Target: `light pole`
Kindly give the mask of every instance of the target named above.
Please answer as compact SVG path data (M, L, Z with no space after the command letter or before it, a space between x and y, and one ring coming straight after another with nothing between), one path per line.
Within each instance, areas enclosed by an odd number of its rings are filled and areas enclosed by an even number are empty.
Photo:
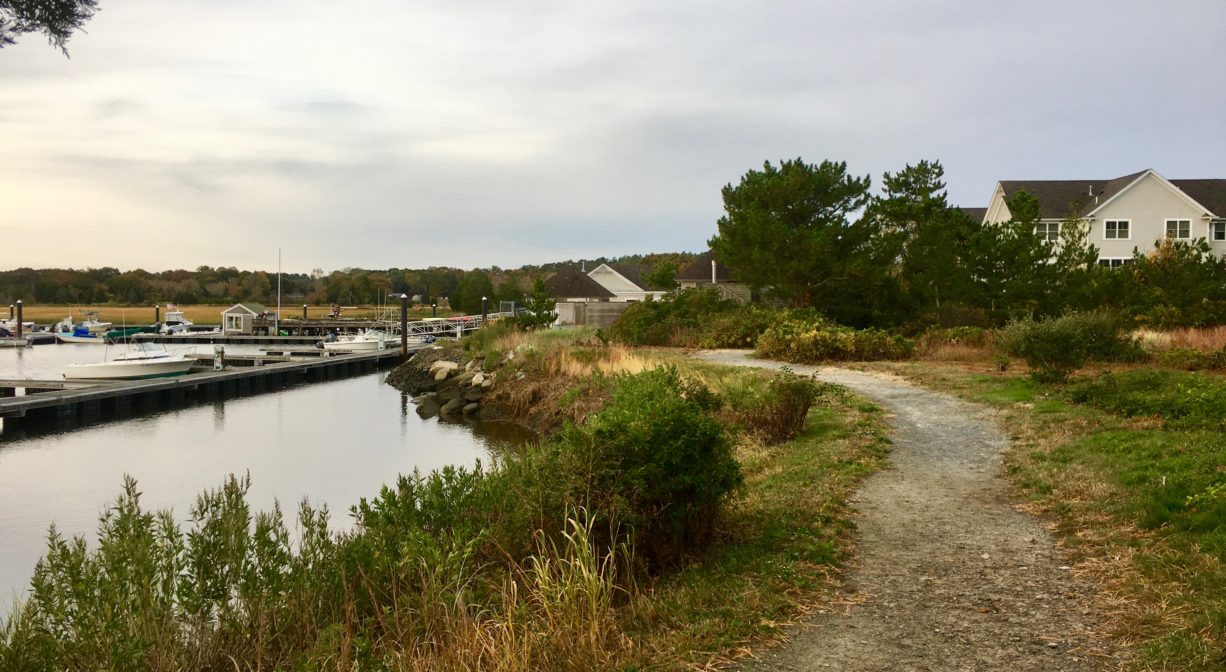
M407 333L408 296L403 292L400 296L401 309L400 318L401 346L401 351L402 357L407 357L408 353L407 344L408 344Z

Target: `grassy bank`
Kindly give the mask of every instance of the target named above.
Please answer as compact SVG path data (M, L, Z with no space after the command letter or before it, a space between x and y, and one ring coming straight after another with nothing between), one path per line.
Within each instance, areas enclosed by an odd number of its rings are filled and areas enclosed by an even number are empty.
M97 305L93 306L73 305L24 305L22 319L40 324L54 324L71 315L75 320L81 320L87 311L98 313L101 321L111 322L115 325L146 325L155 322L155 310L153 306ZM185 304L177 306L191 322L201 325L220 325L222 312L234 304L221 305ZM373 319L382 313L378 308L369 306L346 307L341 318L354 319ZM324 319L330 314L331 306L308 306L308 319ZM302 316L302 305L283 304L282 311L286 319L296 319ZM410 310L410 319L423 319L432 316L431 308L427 307ZM438 316L449 316L455 313L439 310ZM3 316L7 318L7 306L3 306ZM161 315L164 320L166 308L163 304ZM265 307L275 311L275 303ZM399 306L394 306L395 314L399 315Z
M1222 434L1222 409L1226 403L1226 382L1220 376L1138 367L1118 367L1115 372L1078 376L1066 385L1042 385L1020 374L987 372L982 364L954 366L908 363L874 365L996 408L1015 442L1006 457L1007 473L1032 510L1050 517L1078 560L1075 569L1090 576L1104 587L1102 608L1108 616L1106 636L1136 648L1135 670L1219 670L1226 666L1226 445Z
M100 521L98 546L52 536L48 554L35 573L32 595L0 631L0 669L462 669L466 670L693 669L722 661L806 610L819 607L845 549L849 524L844 500L859 480L881 463L887 447L880 413L836 388L769 372L727 369L683 359L675 353L630 351L602 344L590 333L490 334L468 346L507 390L544 379L555 396L537 398L535 405L571 419L538 444L501 456L493 468L457 469L403 479L354 508L355 530L341 535L328 530L321 511L303 503L296 517L249 510L242 478L200 497L186 525L141 507L137 485L130 483ZM573 413L591 397L601 402Z

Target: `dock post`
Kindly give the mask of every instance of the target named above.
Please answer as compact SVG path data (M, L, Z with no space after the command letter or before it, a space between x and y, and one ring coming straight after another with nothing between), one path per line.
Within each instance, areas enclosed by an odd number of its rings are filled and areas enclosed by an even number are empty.
M16 328L15 333L18 340L23 339L23 301L19 299L16 302Z
M432 306L432 317L437 317L437 303L433 303Z
M482 321L481 326L483 327L488 315L488 300L486 296L482 296L482 311L481 315L482 317Z
M302 309L302 320L305 322L308 318L307 314L308 310L308 306L307 304L303 304Z
M155 318L154 322L155 324L160 322L160 304L155 304Z
M400 313L401 357L407 357L408 351L407 317L408 307L408 297L406 293L402 293L400 297L401 309Z
M10 304L9 309L9 321L13 320L15 315L14 310L15 312L15 306L12 304Z

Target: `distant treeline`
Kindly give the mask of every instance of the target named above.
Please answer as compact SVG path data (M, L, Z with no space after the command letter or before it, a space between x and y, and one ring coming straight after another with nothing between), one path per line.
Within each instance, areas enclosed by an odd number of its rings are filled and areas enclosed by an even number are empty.
M183 304L220 304L248 301L273 304L277 296L277 272L241 270L234 267L198 266L194 271L180 270L153 272L137 269L123 272L111 267L80 269L40 269L22 268L0 272L0 300L5 306L21 298L26 304L141 305L172 302ZM492 302L521 300L536 277L549 274L565 266L579 266L579 261L562 261L513 269L490 268L467 270L443 267L420 269L344 269L325 274L320 268L309 274L283 272L280 278L282 303L368 305L386 302L389 294L416 296L425 304L447 300L452 308L471 313L479 312L483 295ZM635 263L678 266L693 259L689 253L666 253L585 260L589 269L601 263Z

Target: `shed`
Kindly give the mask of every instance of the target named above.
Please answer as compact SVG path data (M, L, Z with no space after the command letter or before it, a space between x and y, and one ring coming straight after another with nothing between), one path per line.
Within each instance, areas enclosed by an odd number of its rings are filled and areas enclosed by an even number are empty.
M242 302L234 305L221 312L224 334L232 334L251 335L254 331L254 322L256 317L266 312L265 307L261 304L253 302Z

